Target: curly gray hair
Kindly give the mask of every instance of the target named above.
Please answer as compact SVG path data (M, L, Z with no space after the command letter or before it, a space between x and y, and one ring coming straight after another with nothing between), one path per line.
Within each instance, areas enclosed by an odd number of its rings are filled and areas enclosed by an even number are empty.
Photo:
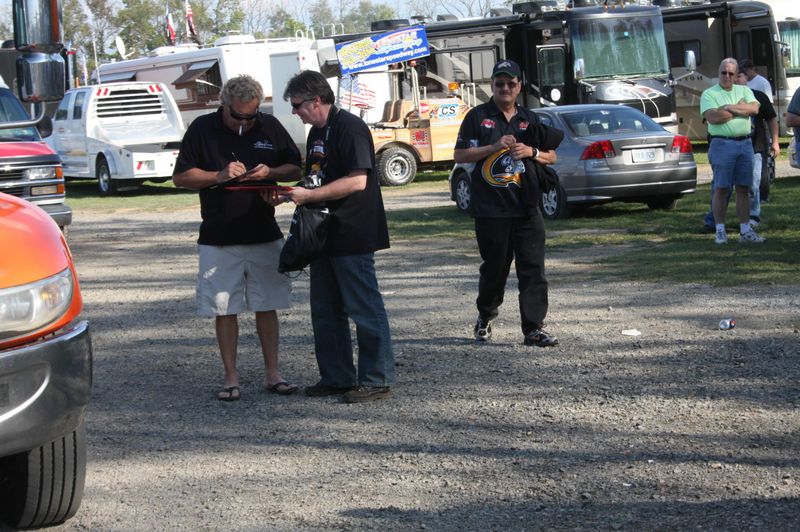
M225 84L221 93L221 104L230 104L234 99L243 102L249 102L256 98L260 103L263 99L263 89L259 82L249 75L243 74L229 79Z

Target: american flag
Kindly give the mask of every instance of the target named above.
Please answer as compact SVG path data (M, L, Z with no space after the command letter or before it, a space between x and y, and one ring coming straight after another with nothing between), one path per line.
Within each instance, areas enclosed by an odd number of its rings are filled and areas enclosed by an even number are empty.
M365 83L360 83L357 76L346 76L340 80L340 91L339 102L342 107L349 107L354 106L363 109L370 109L374 107L375 103L375 92L370 89Z
M172 16L170 8L168 2L166 5L165 28L165 36L169 45L175 45L176 41L176 34Z
M188 0L186 0L185 5L186 35L192 39L195 42L199 44L199 39L193 19L193 12Z

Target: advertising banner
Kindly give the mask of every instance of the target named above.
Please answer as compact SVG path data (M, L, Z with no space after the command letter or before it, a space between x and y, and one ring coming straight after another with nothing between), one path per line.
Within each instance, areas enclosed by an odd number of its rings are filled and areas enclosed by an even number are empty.
M370 69L379 66L391 64L426 56L430 54L426 33L422 26L413 26L396 30L379 35L336 45L336 51L340 66L342 76Z

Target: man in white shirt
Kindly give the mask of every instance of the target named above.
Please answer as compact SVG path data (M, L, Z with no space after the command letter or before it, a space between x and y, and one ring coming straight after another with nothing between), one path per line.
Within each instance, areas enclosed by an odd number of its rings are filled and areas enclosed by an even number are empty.
M748 80L747 86L753 90L758 90L766 94L769 99L770 103L774 103L772 87L768 80L757 72L752 60L746 59L739 62L739 68L746 76Z

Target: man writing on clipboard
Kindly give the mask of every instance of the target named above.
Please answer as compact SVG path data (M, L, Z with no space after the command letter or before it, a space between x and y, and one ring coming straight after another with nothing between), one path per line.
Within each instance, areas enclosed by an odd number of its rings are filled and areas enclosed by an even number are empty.
M298 149L285 129L275 117L257 111L264 95L260 84L248 75L230 78L221 91L221 106L216 112L196 118L186 131L176 163L173 180L177 186L199 190L202 220L198 242L199 272L197 283L198 315L215 317L216 335L224 368L224 384L217 396L219 400L234 401L240 398L239 380L236 365L238 338L238 314L246 310L255 311L256 325L266 369L264 387L267 391L284 395L294 393L298 387L282 380L278 367L278 349L279 329L276 310L290 307L290 280L276 270L283 237L274 217L274 207L264 202L259 193L226 189L226 185L242 182L270 180L298 180L301 176L301 157Z

